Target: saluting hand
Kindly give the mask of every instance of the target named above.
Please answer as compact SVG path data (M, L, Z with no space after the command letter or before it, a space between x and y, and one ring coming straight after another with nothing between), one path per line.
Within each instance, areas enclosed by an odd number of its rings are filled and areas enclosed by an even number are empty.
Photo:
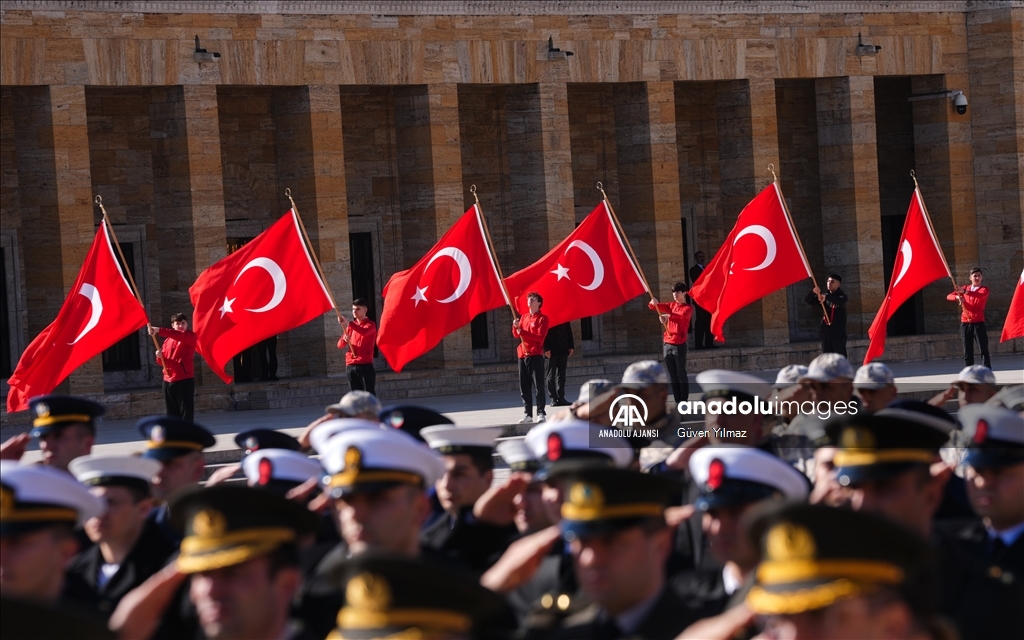
M561 535L561 529L557 524L535 533L528 535L512 543L501 557L480 579L481 585L498 593L506 593L515 589L531 579L536 572L541 562Z

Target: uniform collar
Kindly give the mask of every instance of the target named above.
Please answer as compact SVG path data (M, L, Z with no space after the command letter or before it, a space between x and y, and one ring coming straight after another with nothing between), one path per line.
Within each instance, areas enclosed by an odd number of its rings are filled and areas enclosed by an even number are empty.
M661 590L656 591L652 596L624 612L614 618L616 624L624 636L630 636L639 628L655 606L662 595L665 587L663 586ZM607 618L607 614L602 611L602 618Z
M1007 547L1012 546L1024 533L1024 521L1001 531L997 531L986 524L985 528L990 540L999 537Z

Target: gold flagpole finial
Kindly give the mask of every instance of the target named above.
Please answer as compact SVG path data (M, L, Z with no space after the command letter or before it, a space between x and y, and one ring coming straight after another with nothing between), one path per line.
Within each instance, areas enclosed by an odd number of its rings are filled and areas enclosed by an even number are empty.
M913 169L910 171L910 175L915 185L915 189L918 189L919 187L916 177L916 173Z
M94 199L95 204L99 205L101 208L103 207L102 202L102 198L100 195L96 195Z
M607 200L607 196L603 187L602 181L598 181L596 184L596 188L602 193L602 197L606 200Z
M470 188L470 192L473 196L475 201L475 204L479 206L480 203L477 194L477 188L475 184L473 184Z
M775 172L775 167L773 163L769 163L768 168L769 172L772 174L773 178L773 182L778 182L778 180L777 176Z

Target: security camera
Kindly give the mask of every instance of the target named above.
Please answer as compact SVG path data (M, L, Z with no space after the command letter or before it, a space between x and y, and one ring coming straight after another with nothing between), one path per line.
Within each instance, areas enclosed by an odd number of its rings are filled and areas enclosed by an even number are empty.
M956 111L960 115L964 115L967 111L968 102L966 96L961 92L957 92L953 99L953 101Z

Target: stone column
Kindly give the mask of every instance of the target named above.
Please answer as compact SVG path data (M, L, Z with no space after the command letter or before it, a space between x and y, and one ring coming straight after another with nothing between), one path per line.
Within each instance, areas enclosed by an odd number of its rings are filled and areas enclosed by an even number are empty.
M976 207L978 258L985 273L985 280L991 291L985 314L991 343L996 344L1013 292L1012 284L1020 278L1024 253L1021 242L1024 213L1024 75L1024 9L1008 8L967 12L968 64L971 86L965 92L969 100L967 117L971 124L976 189L974 198ZM970 247L963 263L958 265L957 276L958 282L965 277L970 265Z
M843 288L848 295L848 331L850 338L864 338L884 294L873 78L869 76L816 79L815 84L818 125L824 255L826 268L843 276Z
M645 273L654 294L658 299L667 301L671 299L671 286L675 281L686 281L684 254L682 239L679 176L676 122L675 89L674 82L648 82L646 87L650 134L651 184L653 203L653 239L656 269Z
M308 88L310 126L312 146L312 191L309 198L315 201L317 226L314 230L307 221L307 231L318 255L329 287L340 310L350 318L352 313L348 310L352 296L352 288L344 148L340 107L340 94L338 85L312 85ZM340 329L335 312L323 316L323 348L326 353L326 374L341 375L345 370L344 351L337 349L336 344Z

